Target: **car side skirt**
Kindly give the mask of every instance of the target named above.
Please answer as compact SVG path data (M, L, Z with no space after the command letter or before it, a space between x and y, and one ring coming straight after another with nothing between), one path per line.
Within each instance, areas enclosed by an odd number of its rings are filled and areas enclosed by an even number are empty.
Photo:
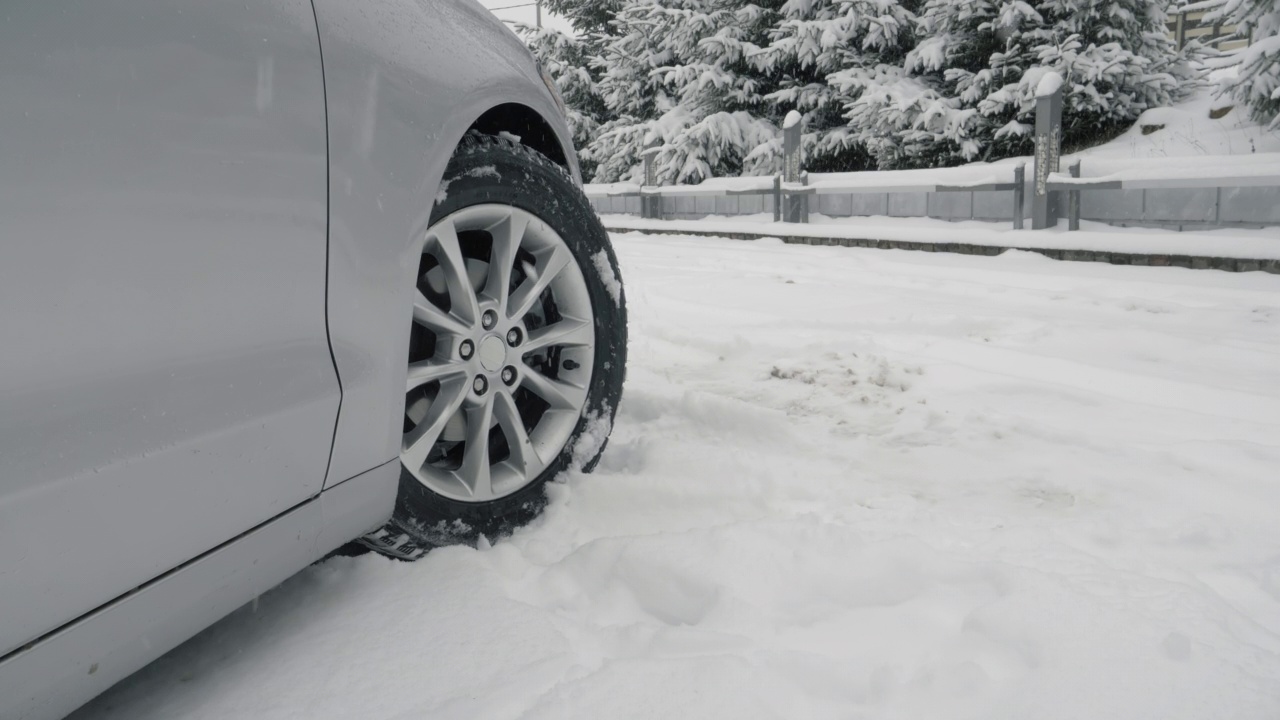
M94 696L346 542L384 523L393 511L399 475L398 459L352 478L26 646L0 659L0 720L54 720L65 716Z

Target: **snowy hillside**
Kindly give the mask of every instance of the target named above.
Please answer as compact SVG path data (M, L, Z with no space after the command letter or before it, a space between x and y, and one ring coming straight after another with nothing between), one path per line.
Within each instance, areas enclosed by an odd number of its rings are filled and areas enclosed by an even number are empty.
M277 719L391 720L804 718L1073 720L1119 718L1274 720L1280 713L1280 369L1280 276L1056 262L1018 252L994 258L631 235L615 236L631 309L629 379L612 441L597 472L555 485L550 510L537 525L488 547L443 549L412 565L373 556L332 559L293 578L85 708L76 720Z
M1218 95L1214 88L1206 86L1185 102L1169 107L1157 108L1145 111L1129 130L1110 142L1076 153L1079 157L1136 158L1189 157L1208 155L1242 155L1280 152L1280 132L1273 130L1268 131L1250 118L1248 109ZM1211 116L1214 110L1221 111L1229 109L1227 113L1217 118Z

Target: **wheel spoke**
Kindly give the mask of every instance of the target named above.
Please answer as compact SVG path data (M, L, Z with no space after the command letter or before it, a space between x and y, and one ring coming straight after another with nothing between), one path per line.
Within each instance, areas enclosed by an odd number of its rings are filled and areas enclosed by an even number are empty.
M444 363L434 360L426 360L409 364L406 391L411 390L436 380L443 380L452 376L465 374L465 364L453 362Z
M507 391L499 392L495 401L494 416L507 441L510 452L508 463L525 479L529 479L530 464L541 462L528 436L513 397Z
M548 403L552 409L565 410L580 410L586 398L587 390L568 383L546 377L535 369L525 364L524 370L521 374L522 385Z
M428 300L422 292L415 290L413 314L415 322L431 330L456 335L463 335L470 332L470 328L462 321L444 311Z
M507 304L512 271L530 218L526 213L517 214L513 212L510 216L493 227L490 232L493 239L488 276L483 293L486 297L495 301L501 309Z
M451 311L465 323L472 325L479 320L480 313L476 296L467 271L465 260L462 255L456 229L451 221L443 220L433 227L431 232L435 238L435 246L439 251L437 259L444 274L451 302Z
M471 490L473 497L477 499L488 499L492 494L489 447L489 436L493 415L494 397L498 392L491 392L484 396L480 405L466 410L467 426L463 461L458 473L462 480Z
M531 310L533 305L551 283L572 260L569 250L564 245L557 245L546 255L545 260L539 258L539 267L535 267L535 274L524 281L509 298L508 318L514 320L522 318Z
M438 395L432 402L425 417L409 432L405 434L402 441L401 458L405 465L413 472L421 469L426 459L450 418L457 412L466 396L468 385L464 376L459 376L441 381Z
M594 338L593 328L590 323L578 319L565 317L554 324L530 331L528 338L520 348L523 353L533 352L550 346L563 345L585 346L591 344Z

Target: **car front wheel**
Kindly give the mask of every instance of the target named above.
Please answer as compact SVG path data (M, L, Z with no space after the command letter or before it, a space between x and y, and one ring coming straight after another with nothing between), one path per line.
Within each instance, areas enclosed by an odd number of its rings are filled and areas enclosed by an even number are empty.
M475 542L507 533L535 517L545 505L545 484L567 469L591 470L603 451L622 390L626 352L626 312L617 264L607 235L581 191L562 168L514 139L469 133L451 159L436 200L416 276L406 380L400 488L394 517L385 527L365 537L363 543L385 554L413 560L434 546Z

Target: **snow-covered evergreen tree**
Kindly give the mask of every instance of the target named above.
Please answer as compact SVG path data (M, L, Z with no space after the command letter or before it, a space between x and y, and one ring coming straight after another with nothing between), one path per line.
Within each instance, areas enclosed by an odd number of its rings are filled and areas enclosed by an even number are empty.
M594 139L601 124L606 118L607 109L598 91L599 64L595 54L599 52L600 39L591 36L576 37L554 29L521 25L516 28L541 64L555 81L566 105L566 119L573 135L575 148L583 148ZM595 170L594 164L583 157L582 170L584 177L591 177Z
M624 4L625 0L543 0L543 4L546 9L569 20L577 33L584 35L609 34L611 22Z
M604 48L599 91L613 119L603 125L583 155L597 164L596 180L638 179L642 152L649 146L657 147L656 167L659 183L693 183L709 177L768 171L769 158L747 161L752 150L777 136L778 130L765 96L775 88L761 68L760 52L777 24L777 1L721 0L629 0L614 17L611 42Z
M1272 128L1280 127L1280 4L1274 0L1228 0L1228 2L1208 18L1209 22L1225 21L1236 24L1238 36L1252 38L1251 44L1237 52L1235 58L1238 62L1235 74L1223 80L1223 88L1240 102L1247 104L1254 120Z
M1167 0L602 0L549 0L550 7L566 14L585 33L574 37L548 31L530 33L530 43L561 86L584 164L599 182L639 178L643 150L656 146L657 181L691 183L708 177L775 172L781 164L780 120L794 108L805 115L806 168L813 170L930 167L1031 153L1036 84L1046 71L1057 71L1065 80L1064 145L1069 148L1102 141L1129 126L1143 110L1180 101L1199 81L1187 55L1175 49L1165 30ZM1280 65L1264 41L1235 88L1274 118ZM1256 34L1273 34L1280 23L1269 0L1230 0L1233 9Z
M767 71L780 76L779 89L768 96L778 115L794 109L805 115L804 149L807 169L827 171L866 169L870 159L845 117L846 107L853 99L846 90L854 84L834 85L830 78L834 73L847 76L874 72L881 64L900 65L911 45L915 17L913 0L787 0L780 9L781 21L763 57ZM757 156L781 155L780 139L756 150Z
M839 73L831 79L842 91L856 98L848 104L848 117L859 139L885 168L937 166L1030 153L1035 88L1044 71L1055 70L1066 80L1064 107L1064 145L1068 147L1101 141L1127 127L1144 110L1182 100L1195 84L1196 74L1186 56L1175 48L1165 29L1167 0L927 0L918 22L919 41L900 68L883 64L866 73Z

